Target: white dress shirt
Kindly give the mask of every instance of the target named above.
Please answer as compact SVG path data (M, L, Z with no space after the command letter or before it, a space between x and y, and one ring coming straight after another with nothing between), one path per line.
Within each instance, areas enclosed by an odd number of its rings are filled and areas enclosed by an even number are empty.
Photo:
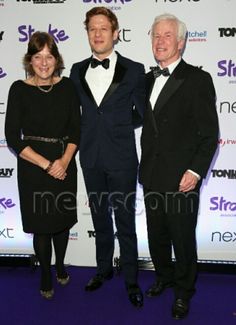
M115 67L117 60L117 55L115 51L114 51L106 58L109 58L110 62L109 68L107 69L103 68L103 66L99 65L95 68L91 68L91 66L88 67L85 78L89 86L97 104L99 106L102 100L112 81L114 75ZM94 54L93 57L99 60L100 61Z
M152 92L150 97L150 101L152 109L154 109L156 101L162 89L169 78L171 76L166 76L160 75L160 76L156 78L153 87ZM178 59L178 60L172 63L168 66L169 71L170 75L174 70L181 60L181 58Z

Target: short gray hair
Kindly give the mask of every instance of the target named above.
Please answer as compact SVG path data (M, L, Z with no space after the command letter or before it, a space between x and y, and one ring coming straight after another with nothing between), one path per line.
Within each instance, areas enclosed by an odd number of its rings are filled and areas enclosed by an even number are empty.
M171 14L166 13L155 17L154 21L151 28L151 36L153 35L153 31L156 25L157 24L161 21L165 20L169 20L174 21L177 25L177 34L178 40L185 40L186 38L187 32L187 28L185 24L185 23L180 20L175 16Z

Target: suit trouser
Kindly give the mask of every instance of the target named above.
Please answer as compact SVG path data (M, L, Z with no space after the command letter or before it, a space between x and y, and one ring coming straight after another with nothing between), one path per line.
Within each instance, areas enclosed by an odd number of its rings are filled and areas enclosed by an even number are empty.
M114 211L115 222L117 230L117 236L120 248L120 257L122 270L127 284L133 284L137 282L137 276L138 264L137 259L138 255L137 250L137 239L135 227L135 204L136 194L137 170L115 170L111 171L100 168L83 169L83 173L88 196L93 223L96 234L96 250L97 272L100 274L106 275L112 271L112 263L114 251L114 234L112 212Z
M197 220L199 201L199 191L186 193L177 192L175 193L163 193L153 192L144 189L145 199L145 203L147 219L148 238L150 253L156 272L158 280L166 284L173 284L176 298L190 299L195 291L195 285L197 273L197 260L196 237L195 232ZM173 247L175 258L175 263L172 262L172 247Z

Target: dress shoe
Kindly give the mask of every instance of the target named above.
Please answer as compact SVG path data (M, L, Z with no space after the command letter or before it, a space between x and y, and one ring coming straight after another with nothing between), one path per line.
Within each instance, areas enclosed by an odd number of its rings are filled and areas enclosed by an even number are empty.
M137 284L132 284L134 285L129 285L127 286L128 296L130 301L135 307L139 308L143 306L143 295L141 291L141 290Z
M161 281L156 281L151 287L147 289L145 293L147 297L154 297L160 295L165 289L173 286L173 284L171 283L166 283L166 284Z
M57 281L60 285L64 286L68 284L70 280L70 276L68 274L64 277L60 277L56 276Z
M40 290L40 293L42 297L48 300L52 299L54 294L54 290L52 288L51 290L43 291L45 290Z
M87 285L85 286L85 290L88 291L94 291L101 287L105 280L110 280L113 276L113 272L111 272L106 275L98 274L91 278Z
M177 299L176 299L172 307L172 316L173 318L179 320L177 319L182 319L186 317L188 313L189 309L189 302L186 300L179 298Z

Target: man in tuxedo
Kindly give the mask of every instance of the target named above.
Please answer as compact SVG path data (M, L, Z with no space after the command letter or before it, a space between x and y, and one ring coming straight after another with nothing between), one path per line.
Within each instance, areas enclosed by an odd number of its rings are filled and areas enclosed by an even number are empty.
M145 292L148 297L159 296L166 287L174 287L175 299L172 308L172 316L176 319L184 318L188 313L190 300L195 291L195 284L197 272L197 256L195 231L199 204L199 193L202 180L206 175L217 147L218 133L218 122L215 104L215 92L211 76L206 72L185 62L181 57L185 44L187 30L185 24L176 17L168 13L155 18L151 31L152 48L154 56L159 65L146 74L147 102L141 139L140 183L143 185L147 222L148 238L150 253L156 273L156 282ZM175 263L172 262L172 247L175 255Z
M75 84L81 101L82 113L80 151L80 161L86 186L93 223L96 234L96 251L97 273L86 285L85 290L94 291L103 285L105 281L112 278L113 271L114 236L112 215L113 211L117 230L117 236L120 247L120 259L129 299L134 306L139 307L143 306L143 297L137 281L138 264L137 259L137 240L135 226L135 205L138 161L137 156L134 129L142 124L145 101L145 73L143 65L122 56L114 50L114 44L118 39L118 23L117 18L112 11L104 7L94 7L86 13L85 27L87 31L89 42L93 56L73 65L71 71L71 77Z

